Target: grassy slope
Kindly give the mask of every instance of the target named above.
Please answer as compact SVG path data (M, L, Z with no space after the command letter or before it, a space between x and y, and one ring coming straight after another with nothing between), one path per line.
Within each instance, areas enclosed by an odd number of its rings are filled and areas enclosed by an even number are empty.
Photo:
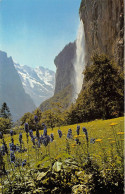
M116 151L116 144L111 142L114 141L113 131L113 127L109 125L112 123L118 123L114 127L115 133L119 132L124 131L124 117L114 119L106 120L96 120L91 122L78 124L81 126L79 138L81 145L74 146L75 142L76 133L76 129L77 125L63 126L59 128L62 130L63 135L61 139L58 136L58 131L57 133L58 128L54 128L54 130L48 129L48 136L53 132L55 140L46 147L42 145L39 149L34 147L33 149L31 139L27 147L26 135L23 131L23 140L25 148L29 149L29 152L19 153L15 153L16 159L21 160L19 161L26 159L30 164L29 168L27 165L24 167L14 168L13 164L8 163L9 159L7 156L4 156L4 159L6 167L10 172L10 176L12 180L13 175L18 177L23 176L27 176L27 172L35 168L43 168L50 167L51 161L63 161L67 158L74 158L80 165L84 165L86 163L87 155L87 148L86 139L81 127L86 127L89 137L89 143L91 138L103 139L101 142L96 142L93 144L89 144L89 150L90 158L96 162L99 165L100 171L106 170L110 170L110 172L115 174L117 170L123 175L123 163L121 159L118 155ZM124 135L117 135L117 137L121 146L121 153L123 153L124 143ZM73 133L73 140L66 140L67 132L70 127ZM11 138L10 135L5 135L5 140L8 146ZM14 143L19 145L18 135L14 135ZM108 161L104 163L104 152L108 157ZM68 146L69 144L70 156L66 151L67 144ZM30 177L28 181L32 181L32 177ZM39 131L41 135L44 131ZM113 159L111 154L113 151ZM0 146L2 142L0 139ZM113 138L110 140L107 138ZM0 192L2 192L1 189L0 187Z
M96 120L91 122L78 124L80 125L80 134L79 138L82 144L82 145L74 147L71 145L75 144L75 140L70 140L68 141L70 145L71 156L76 157L75 154L80 151L86 154L86 140L84 134L82 130L82 127L86 127L89 136L89 140L92 138L97 138L102 139L102 143L89 144L89 151L90 155L97 159L98 156L99 160L99 164L101 161L101 156L103 156L102 150L102 146L106 151L108 155L109 154L110 156L110 152L113 144L113 146L114 152L115 150L115 143L110 143L115 140L114 139L113 132L113 128L109 125L112 123L118 123L115 127L116 132L123 131L124 131L124 119L125 118L121 117L119 118L107 120ZM44 165L42 158L48 150L49 149L51 157L54 159L56 158L56 159L60 158L67 157L66 152L66 138L68 129L71 128L72 130L74 139L75 139L76 133L76 129L77 125L71 125L69 126L63 126L59 128L62 130L63 135L61 139L58 136L58 128L54 128L54 130L48 129L48 134L49 136L52 132L54 134L54 138L55 138L54 142L50 143L50 145L46 148L42 145L39 149L39 154L37 153L36 155L36 149L32 147L32 143L30 139L29 143L29 160L31 164L32 167L34 167L35 163L41 160L40 164L41 163ZM28 160L28 153L26 152L21 155L20 153L16 153L16 157ZM26 135L24 132L23 135L24 146L27 147L26 139ZM8 145L10 142L10 135L6 135L5 139ZM20 142L18 140L18 135L14 135L15 144ZM123 144L124 135L119 135L118 138L121 139L121 143ZM40 134L44 133L40 130ZM113 138L109 141L108 138ZM84 150L81 149L85 148L84 149Z
M69 108L67 107L71 104L72 92L72 88L70 84L69 86L68 86L62 90L58 93L54 95L54 96L47 100L42 103L39 108L43 111L50 109L51 109L52 103L61 102L61 105L63 105L64 109Z

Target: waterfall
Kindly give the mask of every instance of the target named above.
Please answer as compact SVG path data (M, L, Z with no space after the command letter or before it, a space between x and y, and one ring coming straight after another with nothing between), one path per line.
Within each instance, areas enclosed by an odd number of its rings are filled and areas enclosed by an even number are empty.
M78 95L80 92L82 88L83 80L83 73L82 75L85 65L86 65L85 62L85 39L84 28L82 20L81 19L80 24L78 30L76 44L76 58L75 56L73 67L74 65L74 80L72 80L74 88L73 102L76 98L77 100Z

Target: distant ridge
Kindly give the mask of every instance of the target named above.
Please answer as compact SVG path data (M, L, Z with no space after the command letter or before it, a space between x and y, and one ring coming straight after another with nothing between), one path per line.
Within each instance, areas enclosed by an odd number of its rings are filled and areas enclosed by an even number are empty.
M44 101L53 96L54 92L55 84L55 72L46 68L45 68L41 66L36 68L32 68L28 66L24 65L25 66L18 65L20 64L14 63L15 67L20 77L24 88L26 93L29 94L32 99L37 107Z
M36 107L29 95L25 93L20 77L15 68L14 63L12 57L8 57L6 52L0 51L0 107L4 101L5 102L6 102L10 109L10 111L12 115L12 119L15 121L21 117L24 113L33 111Z

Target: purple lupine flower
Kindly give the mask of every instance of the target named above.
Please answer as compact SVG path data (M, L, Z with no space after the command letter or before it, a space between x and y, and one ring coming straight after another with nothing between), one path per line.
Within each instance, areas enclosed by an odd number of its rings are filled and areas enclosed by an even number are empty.
M78 143L80 146L81 143L77 137L75 140L77 145Z
M80 126L78 125L76 130L77 134L78 136L80 131Z
M24 129L27 134L29 130L29 126L28 123L25 123L24 125Z
M44 139L43 135L41 135L40 139L39 137L40 143L42 143Z
M44 131L43 136L47 136L47 128L45 124L44 126Z
M33 135L33 130L31 130L33 129L29 130L29 134L32 139Z
M38 122L38 116L36 115L35 114L34 118L36 125Z
M87 142L88 144L88 133L86 128L84 127L82 128L84 133L85 133Z
M36 136L38 140L40 135L39 132L39 131L40 130L36 129Z
M0 133L0 139L4 138L3 137L3 133L1 131Z
M14 143L14 140L12 136L11 138L11 142Z
M19 141L21 145L22 142L22 133L20 133L19 136Z
M35 137L31 137L31 142L32 140L33 145L35 145Z
M15 145L12 143L9 144L10 148L10 151L15 151L16 149L16 145Z
M70 128L68 131L67 138L71 139L72 137L72 130Z
M22 167L24 167L26 165L26 161L25 159L22 163Z
M91 138L90 143L94 144L95 142L95 138Z
M45 136L42 142L44 145L45 146L47 146L50 141L50 137L48 136L49 135Z
M59 128L58 130L59 138L63 137L62 136L62 132Z
M8 155L8 149L6 144L3 138L2 151L4 156L7 152Z
M45 125L43 122L42 124L43 128Z
M10 130L10 135L13 136L14 132L13 134L13 130Z
M54 136L52 132L50 136L50 141L53 142L54 138Z
M38 148L40 148L40 144L41 142L39 138L38 143Z
M13 164L15 161L15 157L14 152L11 152L10 155L10 160Z

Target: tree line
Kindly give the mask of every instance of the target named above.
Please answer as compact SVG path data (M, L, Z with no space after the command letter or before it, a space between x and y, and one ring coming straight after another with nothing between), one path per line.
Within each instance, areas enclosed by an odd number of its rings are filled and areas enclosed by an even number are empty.
M124 82L123 73L118 66L105 55L96 53L92 57L92 64L86 67L83 73L84 75L84 80L83 87L78 97L74 103L72 103L70 107L66 109L62 106L61 102L55 102L51 104L51 109L42 112L38 107L34 112L30 113L30 112L24 114L20 120L20 124L24 127L24 123L28 123L33 131L36 129L34 120L34 116L37 115L39 122L37 126L40 130L43 122L50 128L54 129L53 128L57 126L73 124L83 122L89 121L97 119L108 119L123 116L124 108ZM10 111L6 103L3 104L0 110L0 130L11 128L12 122Z

